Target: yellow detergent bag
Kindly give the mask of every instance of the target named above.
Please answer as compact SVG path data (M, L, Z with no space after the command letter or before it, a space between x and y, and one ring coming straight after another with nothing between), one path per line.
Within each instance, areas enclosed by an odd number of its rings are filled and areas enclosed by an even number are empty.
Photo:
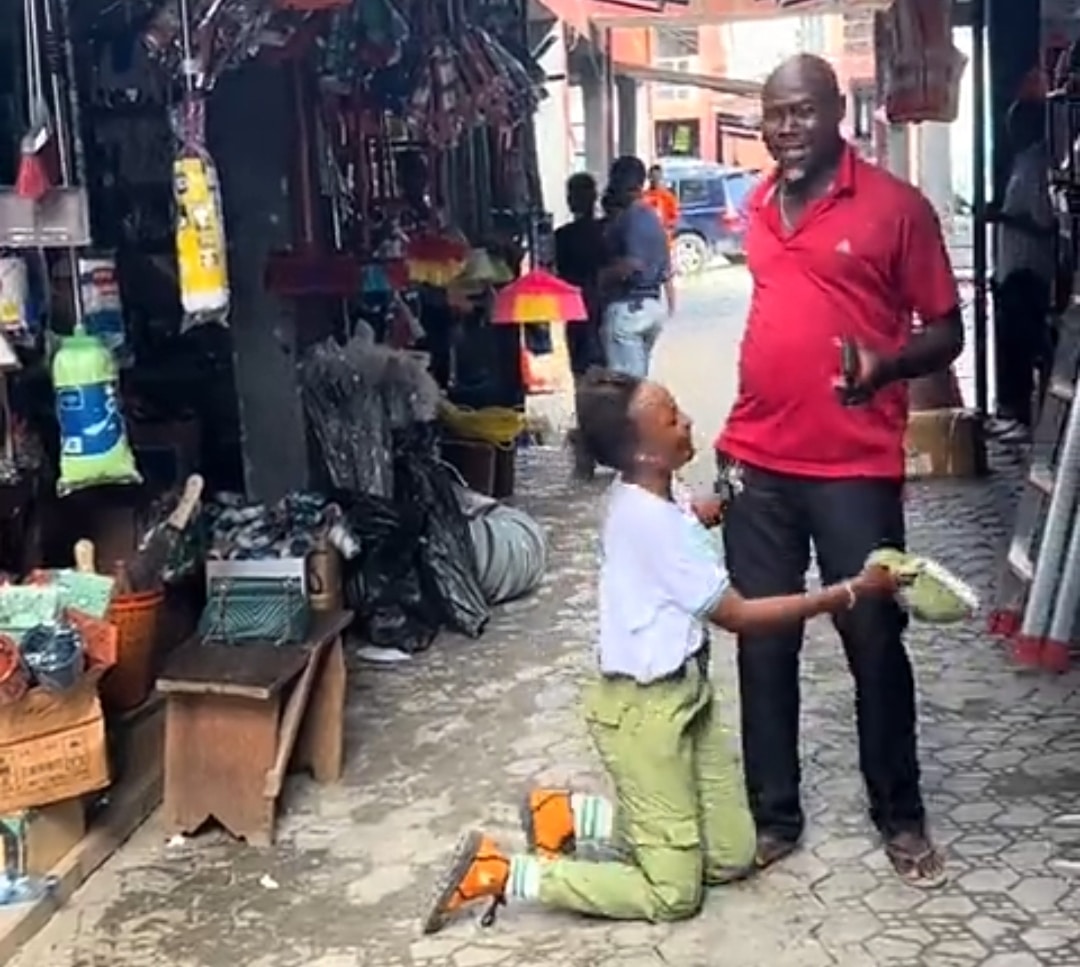
M173 180L177 206L176 243L181 299L185 314L185 329L205 321L223 322L228 309L230 296L228 284L224 224L216 171L210 158L193 152L185 152L177 157L174 163Z

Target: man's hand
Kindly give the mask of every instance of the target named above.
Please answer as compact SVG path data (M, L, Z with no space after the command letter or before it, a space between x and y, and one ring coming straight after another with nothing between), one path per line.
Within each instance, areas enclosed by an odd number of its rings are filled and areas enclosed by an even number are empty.
M691 502L691 508L701 524L707 528L714 528L720 525L723 519L724 505L720 498L716 496L709 496L695 499Z
M882 361L880 356L860 344L852 342L848 345L852 351L854 365L850 372L843 372L833 380L833 386L843 405L848 406L862 405L868 402L882 385ZM844 348L841 342L837 347L843 358Z

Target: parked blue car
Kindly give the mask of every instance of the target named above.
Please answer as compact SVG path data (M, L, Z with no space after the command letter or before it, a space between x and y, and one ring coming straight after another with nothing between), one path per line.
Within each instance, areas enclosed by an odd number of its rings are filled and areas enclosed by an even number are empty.
M735 261L743 259L748 198L761 177L760 172L692 158L669 157L658 160L663 171L665 181L679 199L680 217L675 230L673 260L676 271L683 276L699 272L718 256Z

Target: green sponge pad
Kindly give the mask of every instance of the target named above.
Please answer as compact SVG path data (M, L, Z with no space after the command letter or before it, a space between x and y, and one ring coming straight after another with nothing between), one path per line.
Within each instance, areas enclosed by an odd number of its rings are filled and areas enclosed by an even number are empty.
M970 618L979 607L979 598L970 586L932 560L891 548L882 548L871 553L866 564L882 566L904 579L905 583L899 595L901 602L913 617L921 621L934 624L950 624Z

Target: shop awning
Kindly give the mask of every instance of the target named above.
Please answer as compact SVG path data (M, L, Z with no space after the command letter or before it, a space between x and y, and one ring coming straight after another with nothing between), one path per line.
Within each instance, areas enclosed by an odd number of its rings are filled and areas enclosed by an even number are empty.
M633 78L639 80L677 86L685 86L714 91L720 93L755 98L760 97L763 85L759 82L734 79L624 63L615 62L612 69L615 74Z
M890 7L893 0L665 0L552 0L538 0L556 17L580 32L587 33L591 25L602 28L622 28L723 23L736 20L765 19L777 16L794 16L815 13L838 13L882 9Z

